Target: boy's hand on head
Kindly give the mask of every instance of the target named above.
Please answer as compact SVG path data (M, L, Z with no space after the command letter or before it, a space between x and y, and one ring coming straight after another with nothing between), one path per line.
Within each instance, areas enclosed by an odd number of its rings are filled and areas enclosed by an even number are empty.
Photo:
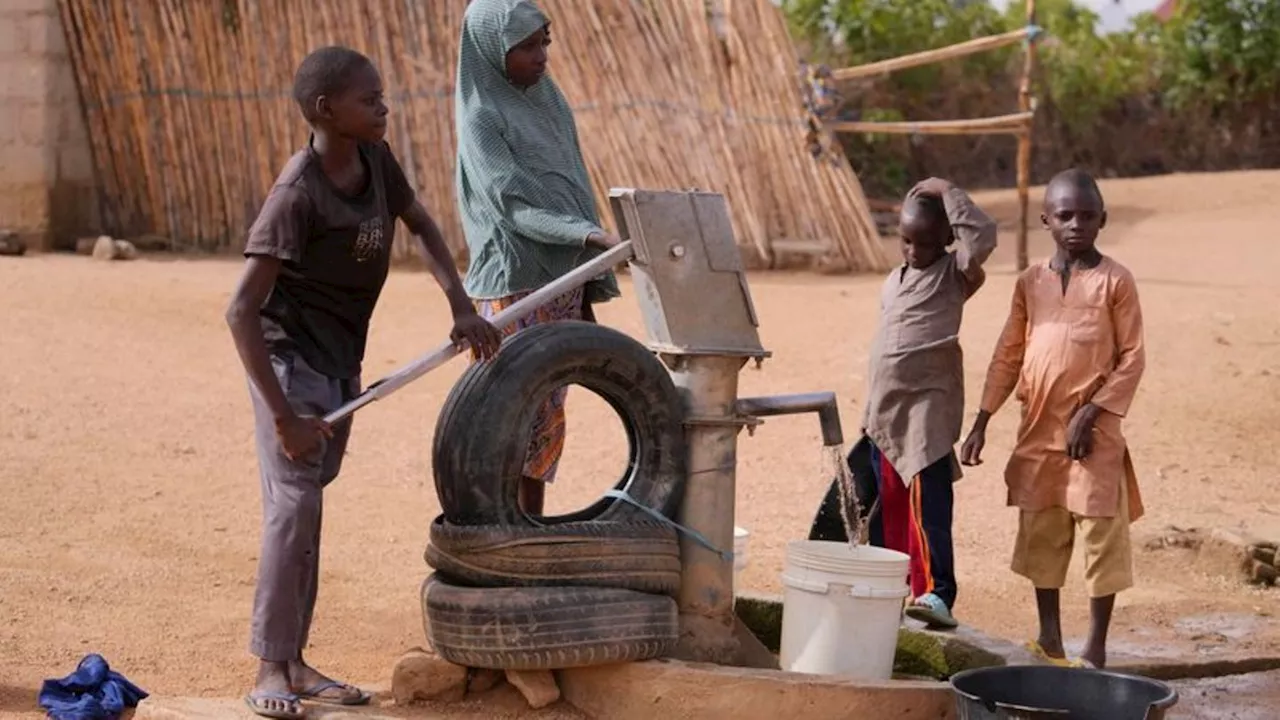
M941 197L954 186L950 181L940 178L932 177L919 182L915 185L908 194L908 197L923 195L927 195Z
M1089 403L1081 407L1073 416L1067 428L1067 455L1074 460L1085 460L1091 452L1093 445L1093 431L1095 422L1101 410L1098 406Z
M276 434L286 456L292 461L298 461L310 454L319 446L322 440L332 438L332 428L321 418L313 416L302 416L291 414L276 423Z
M454 325L450 335L451 341L461 349L464 342L470 346L473 356L478 359L487 360L493 357L497 352L502 342L502 336L501 332L472 309L468 309L454 315Z

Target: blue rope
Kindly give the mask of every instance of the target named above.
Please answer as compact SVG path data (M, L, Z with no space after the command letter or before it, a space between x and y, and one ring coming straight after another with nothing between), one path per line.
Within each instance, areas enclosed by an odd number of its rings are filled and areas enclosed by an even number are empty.
M640 503L624 491L614 489L605 492L604 496L625 502L641 510L659 522L673 528L679 532L683 533L699 544L718 555L721 559L730 561L734 559L736 553L723 551L717 548L700 533L673 521L660 513Z
M1024 41L1024 44L1035 42L1044 32L1040 26L1033 24L1026 25L1027 37Z

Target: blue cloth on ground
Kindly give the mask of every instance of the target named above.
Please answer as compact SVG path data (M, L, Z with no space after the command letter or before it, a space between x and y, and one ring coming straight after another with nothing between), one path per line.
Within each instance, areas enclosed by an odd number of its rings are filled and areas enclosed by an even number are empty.
M134 707L149 694L118 673L110 669L106 660L98 654L91 654L82 659L74 672L63 679L48 679L43 682L39 695L38 702L52 720L117 720L125 707Z

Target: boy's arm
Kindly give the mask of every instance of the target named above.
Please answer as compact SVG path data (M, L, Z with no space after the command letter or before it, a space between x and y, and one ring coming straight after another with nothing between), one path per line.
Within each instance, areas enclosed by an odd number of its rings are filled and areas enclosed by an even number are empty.
M981 464L981 455L985 445L985 432L991 417L1004 403L1015 388L1019 378L1024 358L1027 320L1026 296L1024 286L1025 275L1019 277L1016 283L1009 317L997 342L987 374L978 414L968 436L961 447L961 464L973 466Z
M474 312L474 308L464 288L462 281L450 252L438 226L420 201L415 200L400 217L407 227L418 239L424 251L424 258L434 278L446 295L454 316Z
M419 200L388 144L384 141L383 179L387 195L387 206L392 215L401 219L409 230L419 239L424 251L424 258L434 278L448 299L454 324L449 338L460 347L463 340L469 343L476 357L486 359L495 354L501 342L501 333L489 323L478 316L467 294L447 245L436 223Z
M269 192L258 215L248 233L244 253L247 259L244 271L226 312L226 319L242 363L250 379L268 406L278 427L295 416L273 371L258 313L272 291L283 262L301 262L308 233L311 204L308 195L296 186L274 186Z
M409 231L417 237L423 248L423 257L432 275L447 297L454 318L474 311L446 243L437 225L419 199L388 143L383 140L383 180L386 191L388 212L403 221Z
M277 425L281 424L294 414L272 368L258 313L273 288L282 263L280 259L265 255L249 255L238 285L233 293L225 316L239 356L248 376L269 408Z
M1145 368L1145 353L1142 315L1135 281L1127 272L1119 276L1114 291L1111 317L1118 354L1116 366L1104 383L1092 397L1090 402L1102 410L1122 417L1126 415L1133 400Z
M1098 417L1104 412L1122 417L1126 414L1132 402L1145 367L1145 357L1141 313L1134 281L1128 273L1119 274L1113 293L1110 313L1117 351L1116 365L1104 382L1087 403L1077 410L1068 426L1067 453L1072 459L1083 460L1092 452L1093 429Z
M491 324L479 316L466 292L448 247L437 225L420 201L415 200L400 217L411 232L419 238L424 250L424 257L433 276L448 298L454 323L450 336L457 345L465 340L479 358L486 359L495 355L502 340L501 333Z
M953 186L941 195L957 242L956 259L958 269L965 281L967 291L970 296L985 282L985 273L982 267L997 246L997 223L978 207L963 189Z
M319 417L298 415L291 406L274 372L262 330L259 312L272 291L283 262L300 262L309 231L310 202L305 193L293 186L277 186L270 191L257 220L250 229L244 252L247 258L245 269L226 312L226 319L239 355L247 374L271 413L276 434L284 454L291 460L297 460L311 452L322 437L332 437L332 429Z
M1021 276L1015 284L1009 317L996 344L988 370L980 405L979 418L985 426L984 417L988 418L1000 409L1016 387L1023 364L1028 319L1024 281Z

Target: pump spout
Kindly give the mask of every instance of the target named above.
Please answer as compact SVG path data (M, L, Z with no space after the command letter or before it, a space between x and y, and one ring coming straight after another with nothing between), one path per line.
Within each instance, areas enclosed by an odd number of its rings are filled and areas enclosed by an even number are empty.
M770 396L738 399L735 404L735 410L741 415L757 417L797 414L811 412L818 413L824 446L842 446L844 441L835 392L818 392L801 394Z

